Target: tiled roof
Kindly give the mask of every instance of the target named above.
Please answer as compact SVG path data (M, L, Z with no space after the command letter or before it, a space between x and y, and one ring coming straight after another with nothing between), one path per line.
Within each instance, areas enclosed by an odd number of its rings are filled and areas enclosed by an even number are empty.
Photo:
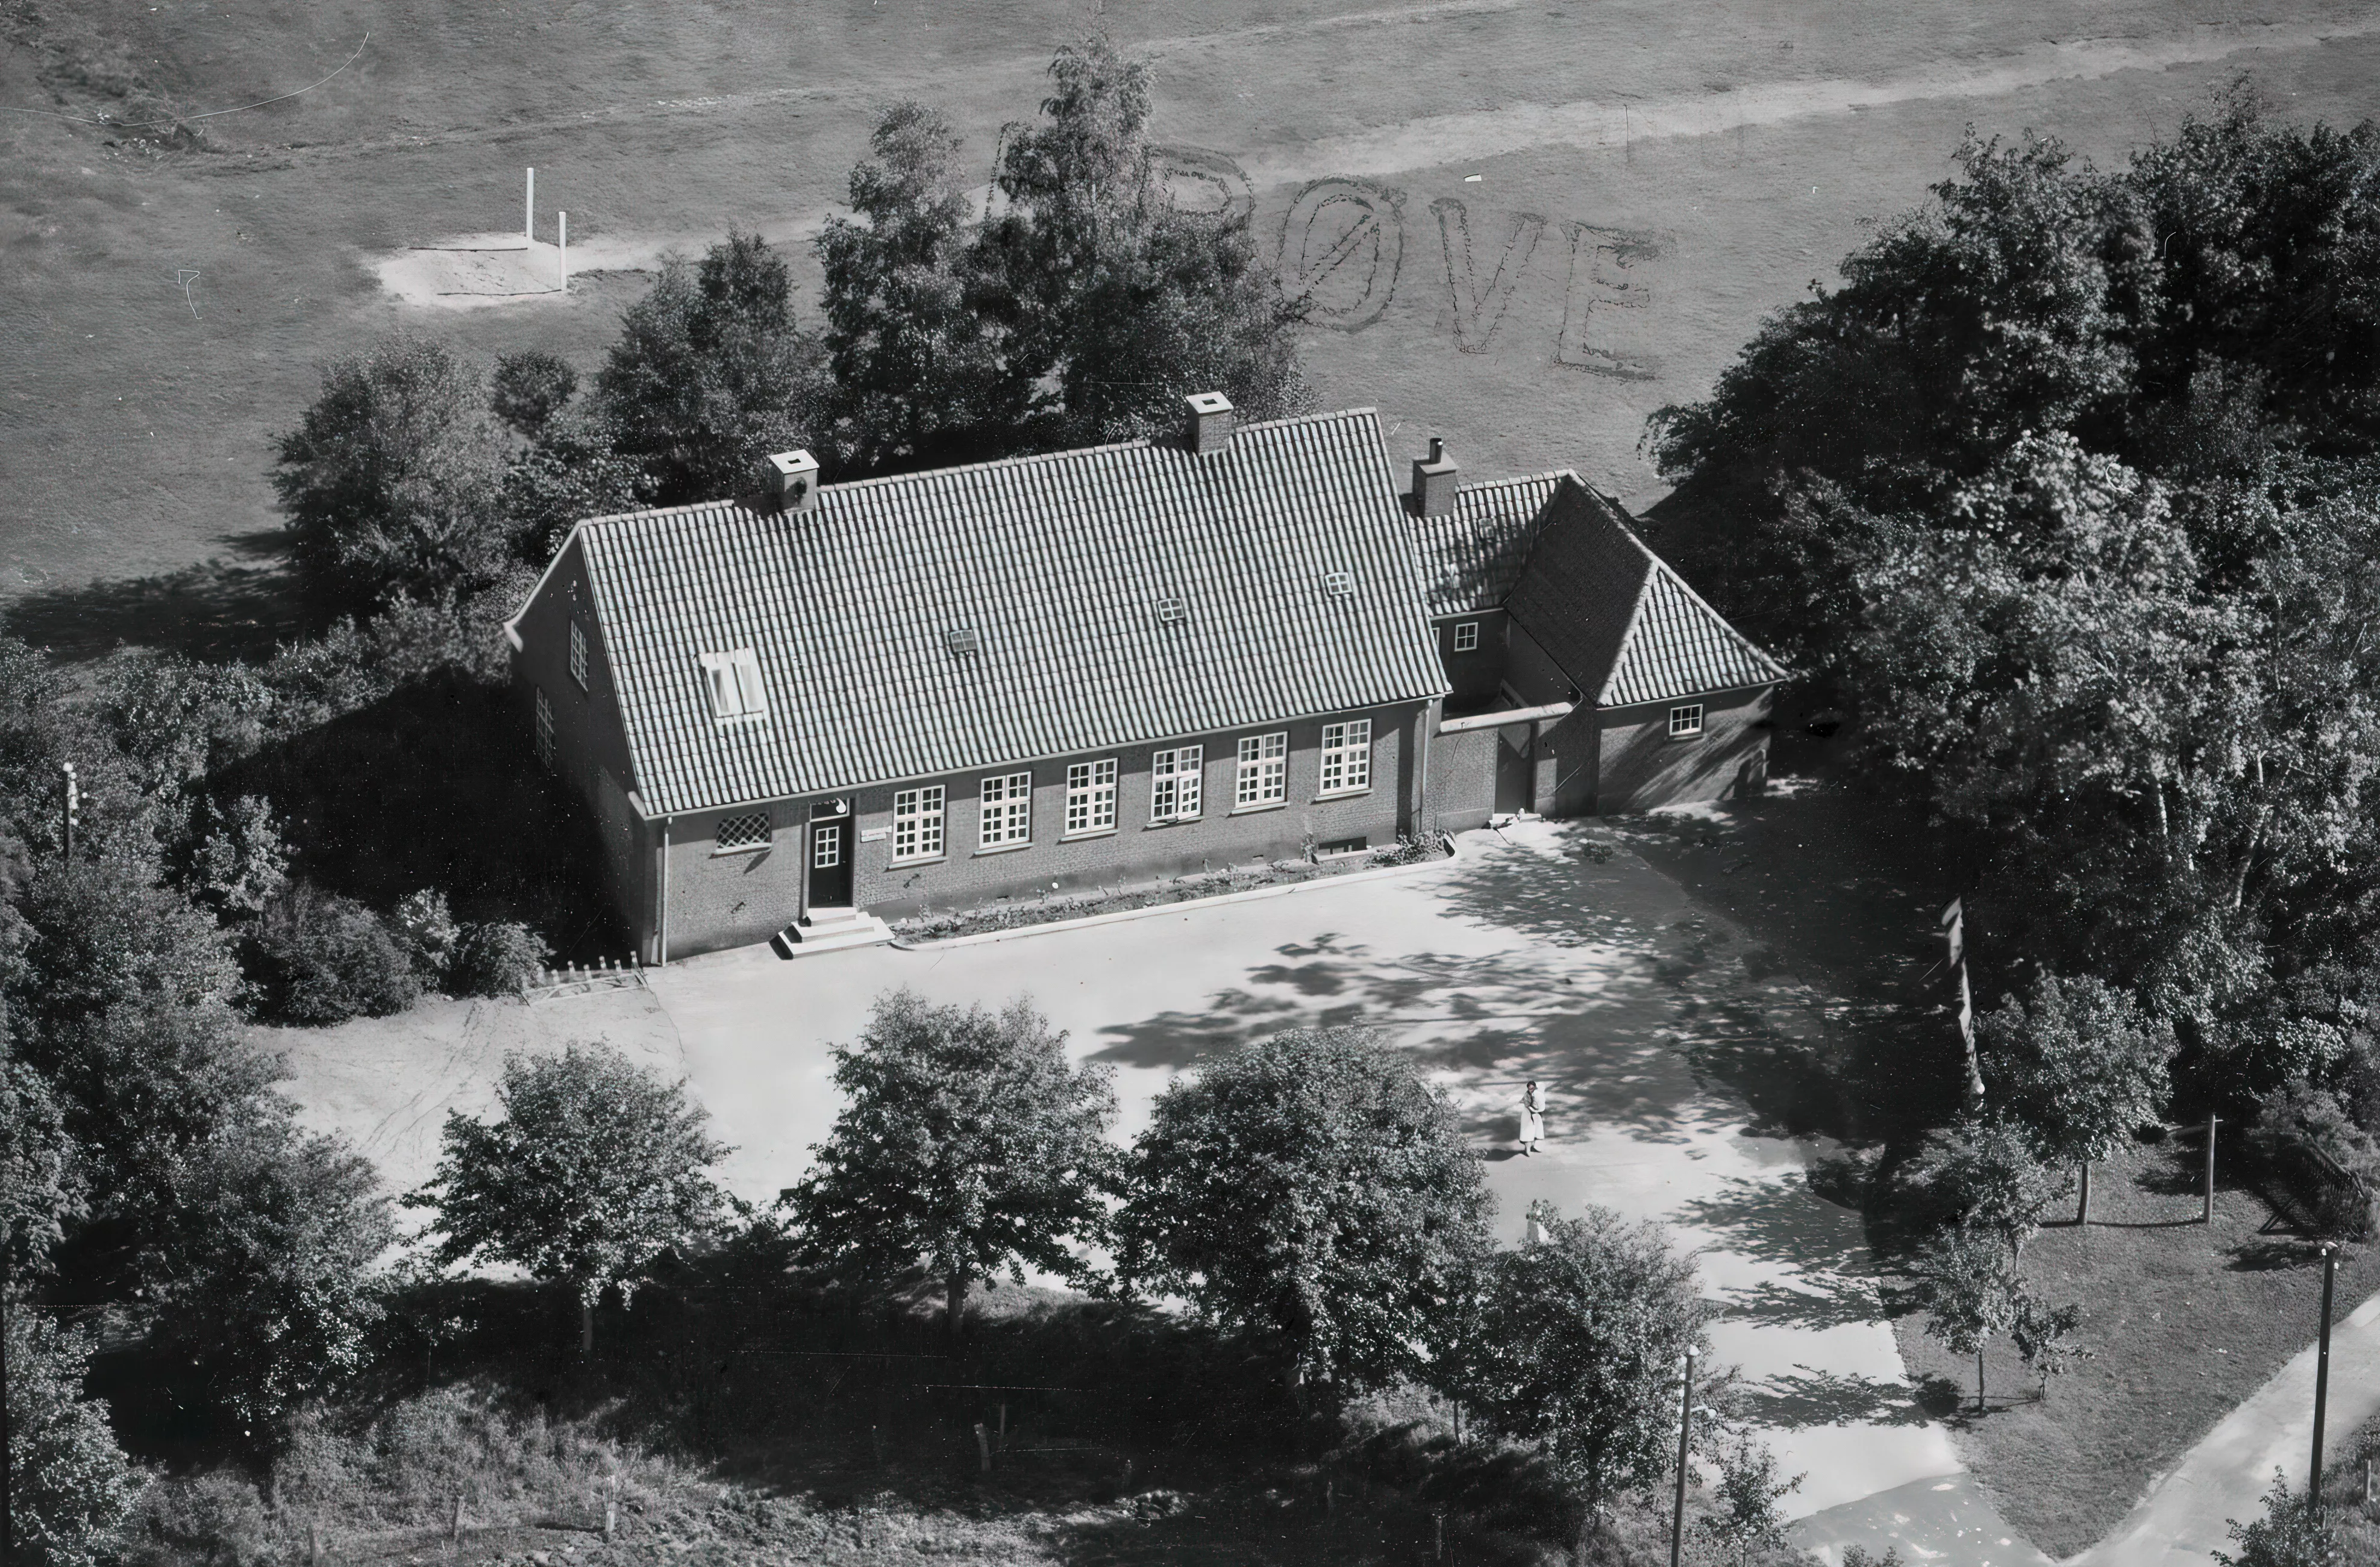
M1547 519L1509 603L1513 616L1597 707L1621 707L1772 683L1787 679L1787 671L1730 625L1636 537L1616 507L1565 473L1548 508Z
M1416 516L1414 523L1432 615L1456 614L1501 607L1512 591L1561 475L1549 473L1460 488L1454 508L1437 516Z
M828 791L1432 697L1445 690L1409 530L1373 412L1360 411L1240 426L1229 451L1201 458L1172 445L1142 442L820 488L808 509L781 516L722 502L590 520L577 528L639 791L649 810L662 814ZM697 659L744 646L757 650L771 707L765 723L723 726L714 718ZM950 632L975 630L980 650L954 653ZM1327 576L1352 573L1352 592L1332 593ZM1178 598L1183 616L1169 624L1158 606Z

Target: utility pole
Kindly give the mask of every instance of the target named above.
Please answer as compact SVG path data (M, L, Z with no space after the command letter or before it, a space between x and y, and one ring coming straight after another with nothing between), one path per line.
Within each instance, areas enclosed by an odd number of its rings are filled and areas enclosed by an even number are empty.
M2215 1186L2217 1116L2211 1111L2207 1121L2204 1190L2201 1221L2202 1224L2211 1224Z
M1684 1351L1682 1384L1681 1422L1670 1559L1670 1567L1681 1567L1683 1516L1685 1507L1694 1390L1694 1374L1697 1352L1690 1347Z
M70 860L74 852L74 841L79 821L79 794L75 763L66 762L63 769L62 857Z
M2313 1413L2311 1468L2307 1494L2309 1510L2318 1512L2320 1505L2328 1368L2330 1358L2331 1322L2338 1247L2335 1243L2325 1242L2322 1247L2324 1272L2316 1381Z

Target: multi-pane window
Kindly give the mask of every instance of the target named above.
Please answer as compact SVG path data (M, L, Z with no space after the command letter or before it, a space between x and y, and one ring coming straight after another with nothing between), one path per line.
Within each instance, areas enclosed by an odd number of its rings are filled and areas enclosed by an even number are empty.
M843 857L844 822L814 823L811 829L813 869L832 869L841 866Z
M1154 751L1152 758L1151 820L1160 822L1194 820L1201 816L1203 747L1185 747Z
M1323 725L1322 736L1320 794L1327 795L1361 792L1369 788L1371 759L1371 720L1364 719Z
M767 845L771 840L770 819L766 810L721 819L715 831L715 852L725 853Z
M1698 703L1677 706L1670 710L1668 730L1669 735L1673 738L1687 737L1699 735L1704 727L1704 706Z
M1285 732L1241 738L1238 743L1234 799L1234 808L1245 808L1283 802L1286 798L1286 767L1287 735Z
M1476 650L1479 645L1479 624L1475 621L1457 624L1453 628L1452 648L1455 652L1468 652Z
M980 848L988 850L1030 843L1031 775L1028 771L984 779L981 787Z
M551 702L540 686L534 691L534 741L538 758L550 767L553 762L555 747L554 727Z
M568 651L569 670L573 679L582 690L589 688L588 639L583 625L575 618L569 623L569 641Z
M722 723L755 723L766 721L768 710L764 683L755 650L747 647L723 653L704 653L698 657L716 719Z
M1111 831L1115 824L1117 762L1112 758L1069 765L1067 774L1065 832L1069 835Z
M945 803L945 787L935 785L897 792L894 796L892 856L895 862L939 857L943 852Z

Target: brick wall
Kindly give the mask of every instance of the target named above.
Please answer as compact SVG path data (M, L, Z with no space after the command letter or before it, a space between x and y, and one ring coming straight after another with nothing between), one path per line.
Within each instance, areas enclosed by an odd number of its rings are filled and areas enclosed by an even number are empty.
M1765 781L1773 687L1704 696L1704 732L1690 739L1671 739L1667 733L1670 702L1604 711L1597 715L1598 751L1595 809L1601 815L1639 811L1658 805L1727 798L1755 789Z
M1431 824L1438 832L1457 832L1484 826L1493 813L1499 733L1493 727L1437 735L1428 762Z
M1435 628L1442 664L1452 689L1444 701L1449 711L1458 716L1492 706L1502 682L1507 656L1506 638L1508 620L1504 612L1499 609L1437 619ZM1475 650L1458 652L1455 648L1455 628L1464 625L1476 625L1479 638Z

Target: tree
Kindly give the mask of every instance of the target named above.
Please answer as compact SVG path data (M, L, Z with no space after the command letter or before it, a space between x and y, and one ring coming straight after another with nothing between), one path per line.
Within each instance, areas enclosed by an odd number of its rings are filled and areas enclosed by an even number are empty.
M955 160L961 142L943 115L912 102L887 109L870 139L874 159L854 167L849 179L850 203L859 221L832 218L815 244L825 274L821 308L833 386L832 445L839 467L857 476L941 466L1009 454L1026 430L1033 387L1010 362L1004 322L1013 313L978 249L977 226Z
M38 1074L19 1062L0 1058L0 1309L4 1309L8 1291L48 1270L66 1223L80 1214L81 1196L64 1120L48 1086Z
M695 264L670 256L650 291L624 312L622 332L597 377L598 416L610 431L613 450L640 466L654 504L664 505L749 494L757 486L764 456L812 443L820 389L817 346L795 328L789 272L782 256L758 236L733 232Z
M195 1367L212 1405L252 1435L298 1404L338 1388L369 1363L368 1330L382 1315L370 1269L398 1236L372 1165L340 1139L300 1133L279 1104L256 1105L190 1153L176 1170L170 1209L147 1229L140 1262L144 1297L158 1312L155 1341L174 1360Z
M507 1054L497 1094L502 1118L488 1124L450 1111L443 1131L442 1158L430 1183L402 1199L405 1206L433 1210L432 1228L443 1236L433 1254L443 1266L474 1260L515 1264L539 1281L570 1285L580 1306L579 1351L592 1353L594 1307L607 1285L629 1294L642 1272L665 1250L690 1245L709 1234L721 1211L721 1194L701 1172L732 1150L705 1135L708 1113L688 1099L684 1084L664 1084L611 1048L570 1046L559 1058Z
M2329 1567L2339 1559L2338 1541L2317 1504L2318 1476L2304 1494L2292 1494L2284 1475L2277 1470L2272 1488L2265 1494L2266 1514L2245 1524L2228 1519L2230 1536L2240 1548L2236 1554L2216 1550L2212 1553L2222 1567Z
M1929 1135L1900 1178L1945 1221L1997 1236L2008 1246L2011 1264L2040 1227L2042 1212L2065 1191L2065 1179L2044 1165L2029 1130L2001 1116L1970 1114Z
M229 917L260 914L282 891L287 880L288 854L268 800L256 795L242 795L225 807L209 798L200 804L203 832L191 854L184 885L191 895Z
M1672 1464L1679 1407L1678 1376L1686 1350L1701 1350L1704 1312L1692 1259L1676 1252L1668 1233L1656 1223L1629 1223L1609 1209L1589 1206L1578 1220L1552 1220L1545 1241L1495 1256L1475 1338L1480 1347L1471 1400L1490 1427L1512 1439L1542 1443L1557 1474L1583 1491L1588 1518L1599 1518L1608 1499L1620 1488L1653 1484Z
M90 1341L34 1312L18 1309L0 1314L5 1351L8 1471L15 1562L26 1567L102 1567L119 1559L118 1546L144 1489L143 1480L116 1444L105 1404L83 1394Z
M2015 1274L2013 1257L1998 1237L1969 1226L1956 1224L1935 1233L1919 1251L1913 1262L1916 1303L1927 1313L1925 1333L1942 1342L1953 1354L1974 1355L1978 1385L1976 1413L1985 1413L1986 1397L1984 1351L1991 1337L2009 1329L2015 1319L2021 1287Z
M1446 1313L1488 1243L1483 1223L1491 1201L1451 1103L1422 1078L1411 1060L1356 1029L1336 1028L1287 1033L1209 1061L1161 1094L1135 1149L1131 1195L1117 1218L1126 1280L1185 1297L1207 1318L1269 1338L1281 1347L1302 1403L1309 1381L1359 1388L1421 1373L1453 1326Z
M496 496L505 452L481 376L436 343L399 334L363 356L337 360L324 370L322 394L293 430L281 437L273 482L290 523L295 560L310 598L324 611L370 611L400 592L468 591L497 577L515 549Z
M577 371L564 358L543 350L528 349L497 356L490 385L490 410L525 440L536 440L551 419L569 404L578 386Z
M1716 1450L1719 1481L1716 1488L1721 1509L1700 1519L1700 1527L1715 1543L1733 1555L1738 1567L1747 1567L1753 1553L1786 1545L1785 1518L1778 1503L1801 1486L1803 1475L1781 1480L1775 1453L1748 1433L1737 1432Z
M1107 1196L1117 1184L1120 1157L1104 1135L1117 1109L1110 1071L1068 1063L1063 1037L1021 998L1001 1012L929 1003L901 989L880 998L856 1047L836 1047L834 1079L846 1102L792 1201L805 1252L816 1263L853 1263L879 1278L921 1265L945 1288L951 1330L958 1331L968 1285L1007 1270L1022 1283L1026 1265L1080 1281L1091 1278L1091 1268L1069 1245L1104 1240Z
M405 1010L418 1001L421 988L407 954L375 913L357 901L301 881L289 886L266 907L248 935L265 1012L279 1019L300 1024L329 1025L358 1015L385 1015Z
M2026 1365L2037 1374L2040 1397L2046 1401L2050 1378L2065 1373L2070 1361L2089 1357L2090 1352L2071 1344L2071 1336L2080 1325L2080 1306L2071 1304L2053 1308L2021 1286L2010 1329L2011 1339Z
M1222 389L1247 420L1302 412L1311 402L1291 335L1305 307L1283 295L1275 273L1258 263L1245 214L1184 213L1172 206L1157 176L1147 130L1152 74L1145 63L1123 59L1103 35L1058 51L1050 70L1054 86L1038 122L1014 134L1004 145L997 186L1009 205L983 225L981 250L1014 304L1009 338L1013 372L1059 389L1062 427L1075 442L1117 440L1172 429L1183 395Z
M534 437L514 455L504 474L502 504L517 540L520 557L537 564L549 560L575 524L586 518L631 512L650 503L656 482L638 455L618 449L619 435L605 407L575 405L548 415L538 426ZM515 595L505 608L508 614L523 595Z
M159 880L153 863L112 855L61 864L54 859L35 866L15 900L30 936L22 951L30 982L14 988L18 1013L36 1036L107 1009L152 1002L171 1007L223 1006L239 998L243 984L228 940L212 919Z
M2007 996L1999 1008L1977 1018L1977 1048L1994 1091L2031 1127L2048 1159L2079 1166L2081 1195L2078 1222L2089 1222L2090 1163L2109 1157L2136 1128L2154 1120L2170 1088L2167 1069L2173 1049L2170 1028L2146 1016L2132 998L2087 976L2063 980L2046 971L2037 978L2027 1001Z

